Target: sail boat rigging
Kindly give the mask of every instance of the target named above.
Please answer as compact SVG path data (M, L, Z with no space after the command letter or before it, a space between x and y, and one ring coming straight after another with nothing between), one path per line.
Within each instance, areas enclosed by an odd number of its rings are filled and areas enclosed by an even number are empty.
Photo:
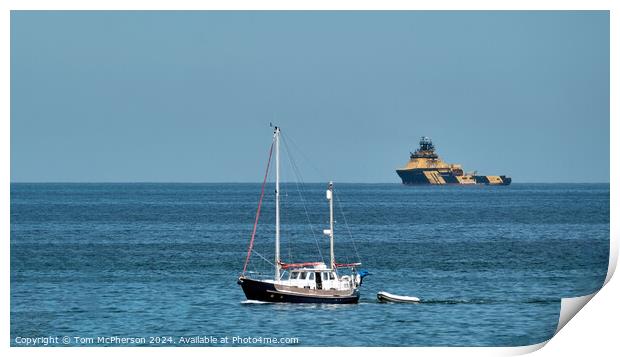
M329 227L322 232L330 238L330 249L329 266L322 262L283 263L280 258L280 134L280 129L277 125L274 129L272 145L269 152L269 159L262 186L256 217L249 248L243 271L237 282L241 287L248 300L254 300L272 302L305 303L330 303L334 304L357 303L360 296L360 288L363 278L368 273L364 271L356 272L361 262L343 264L336 262L334 250L334 211L333 207L334 191L333 182L329 182L326 192L326 197L329 203L330 220ZM246 276L246 271L252 250L266 183L273 149L275 149L275 266L273 279L257 279ZM347 268L351 270L350 274L339 274L338 268ZM288 272L283 280L283 271Z

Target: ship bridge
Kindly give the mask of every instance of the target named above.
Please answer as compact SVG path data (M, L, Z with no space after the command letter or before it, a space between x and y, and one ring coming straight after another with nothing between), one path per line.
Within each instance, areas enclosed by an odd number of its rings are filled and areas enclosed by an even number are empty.
M438 159L438 155L435 152L435 148L432 141L429 137L424 136L420 138L419 147L414 153L410 153L410 159L421 158L425 158Z

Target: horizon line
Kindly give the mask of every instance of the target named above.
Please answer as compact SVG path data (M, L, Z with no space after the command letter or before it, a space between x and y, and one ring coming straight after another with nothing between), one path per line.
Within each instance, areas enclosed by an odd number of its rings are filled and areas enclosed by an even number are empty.
M262 184L262 182L256 181L230 181L226 182L222 181L10 181L10 184ZM517 184L610 184L610 181L583 181L565 182L560 181L556 182L548 181L543 182L527 181L523 181L521 182L514 182L510 185ZM362 182L340 181L335 181L336 183L343 184L395 184L409 186L399 182ZM325 184L325 181L305 181L304 184ZM294 181L282 181L281 184L299 183ZM411 185L414 186L445 186L443 185ZM468 185L445 185L448 186L470 186ZM476 184L471 186L478 186Z

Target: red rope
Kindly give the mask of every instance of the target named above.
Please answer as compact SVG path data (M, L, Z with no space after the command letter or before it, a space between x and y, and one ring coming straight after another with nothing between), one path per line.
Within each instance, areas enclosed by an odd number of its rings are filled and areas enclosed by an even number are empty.
M242 275L244 275L246 271L249 261L253 247L254 240L256 232L262 204L262 202L264 195L266 183L270 165L273 149L274 144L272 143L269 152L269 157L266 169L262 186L261 193L257 210L256 214L255 221L249 246L244 266Z

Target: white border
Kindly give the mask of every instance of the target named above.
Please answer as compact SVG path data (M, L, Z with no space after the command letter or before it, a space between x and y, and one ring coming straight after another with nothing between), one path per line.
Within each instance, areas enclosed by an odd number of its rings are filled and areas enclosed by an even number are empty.
M55 1L49 0L5 0L0 2L1 15L0 26L0 47L4 50L0 60L2 79L0 98L0 110L2 114L0 152L3 159L2 176L5 189L0 192L0 200L4 203L0 220L5 245L9 245L10 219L10 99L10 10L63 10L67 9L86 10L182 10L186 9L207 10L241 9L336 10L344 9L359 10L482 10L611 10L611 64L618 61L618 30L617 1L607 0L577 1L573 0L543 1L524 0L518 1L484 0L468 1L456 0L428 2L414 0L354 1L325 1L244 0L235 2L186 0L168 1L72 0ZM597 351L614 351L617 347L615 343L620 289L617 282L612 281L592 299L596 302L583 308L584 312L575 317L557 336L550 340L549 346L537 353L548 356ZM172 352L166 348L139 348L135 347L107 349L94 347L50 348L9 348L9 329L10 309L9 300L10 278L10 258L9 249L4 249L1 258L6 271L2 275L2 284L6 289L2 297L4 322L0 328L5 339L4 349L9 353L17 355L48 354L62 356L81 356L85 353L100 355L111 353L144 354L163 356ZM381 352L404 356L414 354L446 356L455 354L478 356L513 355L535 351L546 344L542 343L538 345L512 348L425 348L417 347L395 348L328 348L330 353L359 354ZM283 350L279 348L184 348L174 349L174 353L203 356L207 353L220 355L239 354L266 355L290 353L291 349ZM617 137L618 72L611 66L611 121L610 125L611 163L617 158L618 144L612 139ZM611 179L611 256L607 282L610 278L617 262L618 248L618 232L614 223L618 221L618 194ZM329 352L324 349L301 347L294 350L295 355L307 356ZM617 165L611 165L611 178L619 177Z
M3 8L17 10L62 10L66 9L79 10L131 10L135 9L156 10L300 10L466 10L604 10L613 9L615 5L613 0L523 0L519 1L509 0L502 1L492 0L474 0L465 2L458 0L429 1L413 0L384 0L380 1L358 0L317 0L313 1L307 0L294 1L280 0L264 0L259 2L252 0L225 1L221 0L178 0L174 1L166 0L111 0L107 1L99 0L84 1L80 0L4 0Z

